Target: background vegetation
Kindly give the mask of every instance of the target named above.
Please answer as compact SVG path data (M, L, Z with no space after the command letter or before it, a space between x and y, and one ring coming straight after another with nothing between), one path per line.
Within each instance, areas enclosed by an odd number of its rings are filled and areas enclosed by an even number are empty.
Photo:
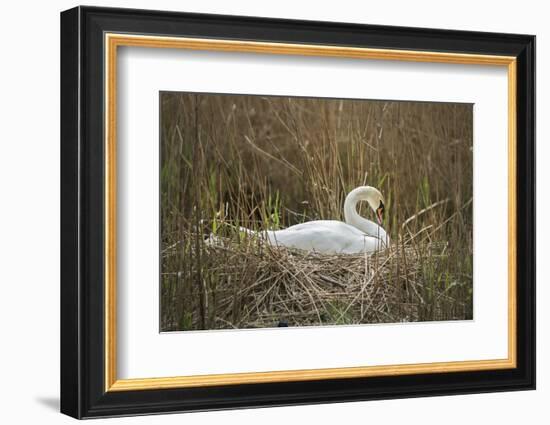
M370 323L412 321L472 319L472 105L462 104L324 99L176 93L161 92L161 331L176 330ZM393 240L390 249L371 255L320 255L264 246L238 230L239 225L256 230L284 228L294 224L317 219L343 220L343 203L347 192L360 185L373 185L386 197L385 227ZM212 246L204 242L213 233L224 243ZM374 219L366 204L358 212Z

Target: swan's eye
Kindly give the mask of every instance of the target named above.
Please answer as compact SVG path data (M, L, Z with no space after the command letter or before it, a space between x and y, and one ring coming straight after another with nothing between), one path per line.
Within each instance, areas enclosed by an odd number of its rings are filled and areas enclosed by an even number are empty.
M378 210L380 210L383 215L384 211L384 205L382 201L381 200L378 208Z

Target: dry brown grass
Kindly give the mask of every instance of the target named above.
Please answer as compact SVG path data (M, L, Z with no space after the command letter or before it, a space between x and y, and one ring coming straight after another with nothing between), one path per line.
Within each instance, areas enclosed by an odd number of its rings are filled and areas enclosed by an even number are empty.
M470 105L212 95L165 93L161 94L161 223L162 227L161 280L161 329L171 330L237 328L285 325L294 326L468 319L472 317L472 110ZM388 250L371 255L322 255L269 247L243 236L237 229L242 226L258 230L275 229L314 219L342 219L343 200L350 189L365 184L377 186L386 197L386 226L394 242ZM210 246L203 241L212 232L225 241L224 246ZM359 212L368 215L366 207Z

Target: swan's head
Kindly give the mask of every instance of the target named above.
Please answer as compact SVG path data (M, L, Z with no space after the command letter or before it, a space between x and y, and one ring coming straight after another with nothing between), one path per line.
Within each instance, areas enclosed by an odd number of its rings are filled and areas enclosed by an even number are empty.
M384 197L379 190L373 187L369 186L362 186L353 190L350 194L358 200L362 200L367 201L369 205L376 214L377 220L380 225L382 224L385 205Z
M376 189L370 186L370 192L367 201L375 213L378 221L378 224L381 225L383 220L383 216L385 207L385 203L383 195Z

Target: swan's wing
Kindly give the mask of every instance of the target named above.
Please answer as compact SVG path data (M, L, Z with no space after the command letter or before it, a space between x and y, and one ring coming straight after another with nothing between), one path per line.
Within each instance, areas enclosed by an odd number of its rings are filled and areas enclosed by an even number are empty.
M269 232L268 236L270 243L281 246L323 253L352 253L369 252L374 251L380 248L380 242L375 238L369 237L354 227L338 221L313 221L289 227L289 228L277 231Z
M351 234L360 235L364 233L353 226L349 225L344 222L335 220L314 220L291 226L283 230L286 231L298 232L307 231L319 231L336 232L344 234Z

